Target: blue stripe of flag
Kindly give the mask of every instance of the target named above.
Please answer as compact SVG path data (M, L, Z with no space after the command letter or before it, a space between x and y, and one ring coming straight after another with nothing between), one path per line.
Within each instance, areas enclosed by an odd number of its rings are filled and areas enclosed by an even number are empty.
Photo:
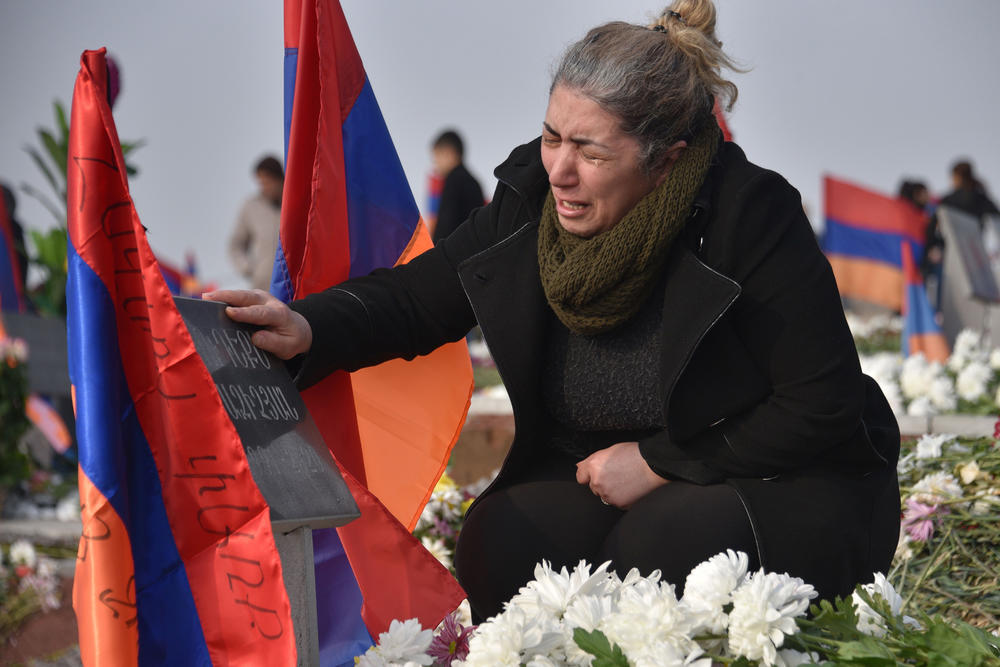
M902 263L900 245L903 240L910 242L915 259L923 255L923 244L913 242L911 238L899 233L880 232L851 226L828 216L827 220L823 246L825 253L868 259L901 267Z
M159 477L148 442L142 431L124 373L118 344L114 305L102 281L80 257L70 243L67 297L70 378L77 389L77 426L80 466L94 485L109 500L129 534L135 573L135 598L138 616L139 660L140 665L167 664L167 656L177 664L210 666L211 662L184 565L175 544L163 500Z
M377 268L394 266L411 240L419 220L419 211L410 189L370 83L366 76L364 85L343 125L343 142L351 260L350 277L365 275Z

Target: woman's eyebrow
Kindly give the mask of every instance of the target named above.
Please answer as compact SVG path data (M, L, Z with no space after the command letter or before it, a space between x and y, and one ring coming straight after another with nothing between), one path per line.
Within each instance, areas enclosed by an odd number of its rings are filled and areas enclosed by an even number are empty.
M610 150L610 147L587 137L570 137L568 140L580 146L593 146ZM562 138L560 134L546 122L543 122L544 129L549 133L557 137Z

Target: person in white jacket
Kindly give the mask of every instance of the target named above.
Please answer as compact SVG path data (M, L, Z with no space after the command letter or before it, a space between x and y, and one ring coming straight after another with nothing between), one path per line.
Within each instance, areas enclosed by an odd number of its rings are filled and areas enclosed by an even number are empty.
M237 217L235 227L229 241L229 256L234 266L241 275L249 280L253 288L269 290L277 243L280 223L280 210L284 176L282 166L278 159L272 156L266 156L257 163L254 171L259 187L259 192L244 203Z

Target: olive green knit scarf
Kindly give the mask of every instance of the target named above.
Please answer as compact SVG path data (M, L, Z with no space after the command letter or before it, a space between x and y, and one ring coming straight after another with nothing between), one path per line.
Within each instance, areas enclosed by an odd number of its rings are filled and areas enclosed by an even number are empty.
M663 183L643 198L612 228L591 238L578 237L566 231L559 222L551 189L544 204L538 232L538 257L541 280L548 303L565 326L575 333L590 335L606 332L618 326L634 315L650 293L663 266L672 242L681 230L690 213L693 202L720 142L720 130L713 121L705 126L682 153Z

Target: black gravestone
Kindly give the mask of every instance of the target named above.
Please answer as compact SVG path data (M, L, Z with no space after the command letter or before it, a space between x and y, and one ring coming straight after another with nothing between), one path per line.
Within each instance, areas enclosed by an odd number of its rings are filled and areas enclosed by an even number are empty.
M282 361L252 344L251 335L257 328L232 321L225 313L225 305L217 302L175 297L175 303L192 337L197 351L211 374L223 403L242 441L253 477L270 508L272 524L277 531L289 532L299 527L319 528L344 525L361 514Z

